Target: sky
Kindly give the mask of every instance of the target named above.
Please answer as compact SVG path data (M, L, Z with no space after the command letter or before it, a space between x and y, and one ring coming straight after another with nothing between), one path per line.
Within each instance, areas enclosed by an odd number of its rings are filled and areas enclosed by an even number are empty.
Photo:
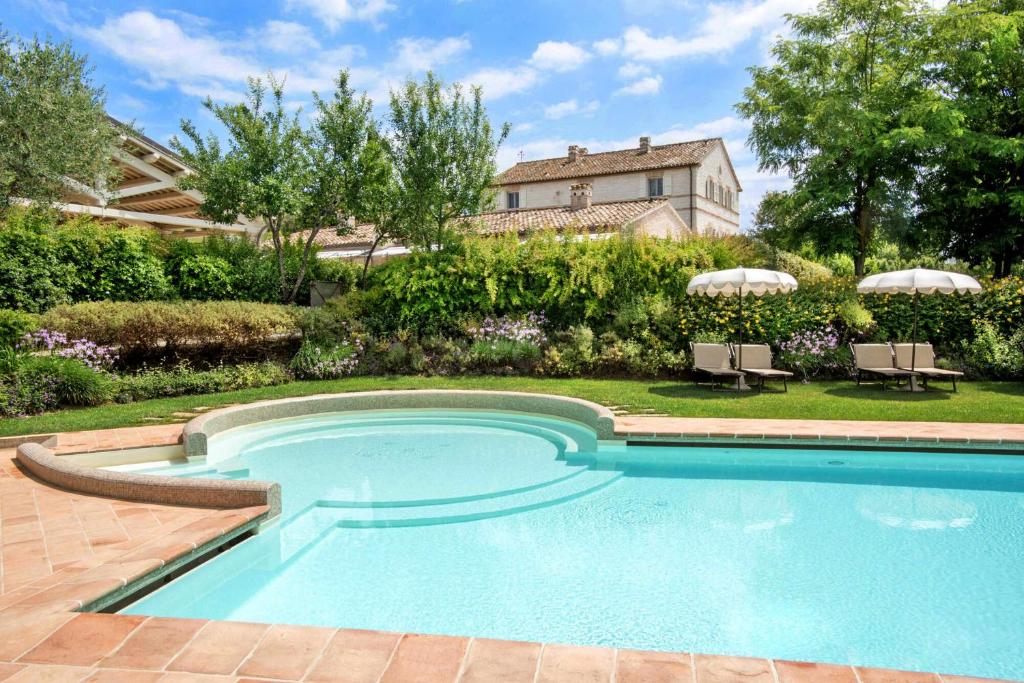
M733 110L750 78L745 68L768 62L771 42L786 30L785 14L810 10L815 0L606 0L574 1L494 0L171 0L4 0L3 27L9 33L71 41L78 52L89 55L95 82L106 87L108 111L115 117L133 122L147 135L165 144L179 130L182 117L193 120L201 130L215 130L215 123L201 104L206 95L220 101L241 100L247 77L271 74L284 79L288 104L309 113L313 92L330 93L339 68L349 68L353 86L370 94L379 116L386 116L389 89L432 70L447 82L481 85L492 124L510 123L513 131L497 155L499 171L518 161L562 156L570 144L580 144L593 152L637 146L640 135L651 135L653 144L722 136L741 181L741 226L746 229L764 191L788 187L788 179L759 171L756 156L744 145L750 128Z

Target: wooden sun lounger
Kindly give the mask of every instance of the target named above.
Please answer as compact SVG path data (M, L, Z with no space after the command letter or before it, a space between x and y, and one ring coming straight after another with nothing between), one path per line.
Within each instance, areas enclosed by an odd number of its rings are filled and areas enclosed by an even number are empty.
M916 347L916 355L913 355L913 363L914 371L920 374L924 379L924 386L927 387L927 379L948 379L952 381L953 392L957 392L957 380L963 377L964 373L958 371L935 367L935 356L933 346L929 343L918 343ZM909 371L912 364L913 345L909 343L892 344L897 367Z
M895 379L898 385L900 380L920 376L920 373L895 367L895 359L892 348L889 344L850 344L850 347L854 357L857 384L860 385L865 375L873 376L881 379L881 389L886 389L886 379Z
M766 380L783 380L784 391L788 392L788 379L794 376L794 373L773 368L771 348L766 344L743 344L742 349L742 371L758 379L757 387L759 392L763 391ZM733 358L737 363L740 357L738 345L730 345Z
M737 392L741 389L742 382L746 373L733 369L730 365L730 352L728 346L724 344L704 343L691 343L691 350L693 354L693 369L696 374L705 374L711 376L712 382L712 390L718 390L719 383L723 381L735 382Z

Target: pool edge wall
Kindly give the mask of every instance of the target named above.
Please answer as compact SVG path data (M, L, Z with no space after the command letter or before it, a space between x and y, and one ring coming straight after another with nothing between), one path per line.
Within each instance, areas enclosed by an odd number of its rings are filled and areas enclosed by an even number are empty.
M497 410L536 414L576 421L594 430L598 440L615 440L613 413L605 407L586 400L545 394L476 390L385 390L379 391L318 395L266 401L217 409L190 420L183 429L183 442L186 458L197 458L207 456L209 439L217 434L235 428L265 421L307 416L327 413L395 409L454 409Z

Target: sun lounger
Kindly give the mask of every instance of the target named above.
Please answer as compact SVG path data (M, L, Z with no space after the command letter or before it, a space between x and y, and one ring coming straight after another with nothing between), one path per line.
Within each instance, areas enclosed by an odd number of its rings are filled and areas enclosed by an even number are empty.
M892 347L888 344L849 344L854 357L857 376L857 384L860 385L864 376L868 375L880 378L882 389L886 389L886 379L895 379L898 385L900 380L908 379L921 374L895 367L895 359Z
M737 390L741 390L745 373L732 368L730 362L730 352L728 346L724 344L704 343L691 343L691 348L693 355L693 370L698 374L706 374L712 376L712 389L716 390L720 382L726 381L730 383L735 382Z
M957 389L957 379L963 377L963 372L935 367L935 355L931 343L917 343L916 348L916 354L913 358L913 369L924 378L925 387L928 379L951 379L954 393ZM909 343L892 344L897 367L906 370L910 370L912 363L913 345Z
M792 372L772 368L772 354L770 348L767 344L742 344L742 354L739 353L739 345L730 345L733 358L737 362L742 358L742 371L757 378L758 392L763 391L765 380L783 380L784 390L788 392L788 378L793 377Z

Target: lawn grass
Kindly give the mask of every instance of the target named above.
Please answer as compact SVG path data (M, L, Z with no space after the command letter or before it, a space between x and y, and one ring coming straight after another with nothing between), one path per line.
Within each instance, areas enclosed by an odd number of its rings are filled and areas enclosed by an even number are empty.
M38 416L0 420L0 436L97 429L185 421L187 417L173 415L222 405L313 394L390 389L480 389L534 392L578 397L610 406L625 406L630 413L656 412L672 416L973 422L1024 422L1024 382L963 382L957 394L942 389L912 394L892 390L882 391L875 385L856 386L853 381L827 381L791 385L789 393L740 394L716 393L688 382L663 380L527 378L509 377L356 377L329 381L294 382L278 386L212 394L143 401L132 404L63 410Z

